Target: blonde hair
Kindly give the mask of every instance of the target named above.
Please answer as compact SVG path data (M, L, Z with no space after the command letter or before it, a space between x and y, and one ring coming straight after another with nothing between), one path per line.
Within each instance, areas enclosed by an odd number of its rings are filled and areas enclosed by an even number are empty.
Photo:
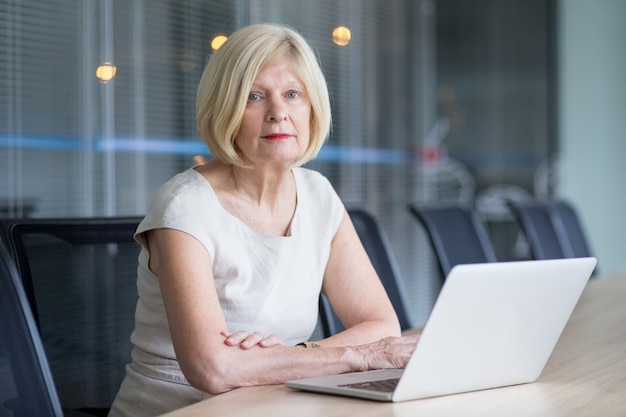
M315 157L321 148L329 133L331 124L331 115L330 102L327 84L315 54L304 38L293 29L279 24L255 24L243 28L234 33L210 58L205 68L198 87L196 105L196 128L215 159L246 168L247 163L237 151L234 141L241 125L250 90L259 72L272 65L285 60L289 61L296 75L304 85L311 104L310 138L308 146L302 157L294 162L294 166L302 165Z

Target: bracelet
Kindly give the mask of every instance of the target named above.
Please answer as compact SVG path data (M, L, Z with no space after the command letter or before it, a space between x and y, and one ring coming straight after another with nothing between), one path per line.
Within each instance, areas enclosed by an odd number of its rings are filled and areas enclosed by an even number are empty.
M302 346L305 348L318 348L322 346L319 343L306 341L305 342L298 343L296 346Z

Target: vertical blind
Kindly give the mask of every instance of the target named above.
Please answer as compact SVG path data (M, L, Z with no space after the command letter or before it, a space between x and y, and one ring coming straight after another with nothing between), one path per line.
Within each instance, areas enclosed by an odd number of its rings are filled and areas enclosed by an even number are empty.
M329 177L347 206L363 206L378 218L390 239L411 300L411 312L416 323L423 322L438 290L432 258L425 239L407 210L407 204L420 197L421 168L415 152L435 118L434 65L432 60L434 5L433 0L317 0L230 0L0 0L0 170L0 217L55 217L141 215L146 211L158 187L170 177L194 164L194 155L208 156L208 151L196 135L194 115L195 90L215 35L227 35L246 24L260 22L282 22L295 28L307 38L317 52L330 86L334 123L331 136L319 157L308 165ZM351 28L351 42L344 47L333 43L332 30L339 25ZM102 65L115 65L115 77L104 83L95 72Z

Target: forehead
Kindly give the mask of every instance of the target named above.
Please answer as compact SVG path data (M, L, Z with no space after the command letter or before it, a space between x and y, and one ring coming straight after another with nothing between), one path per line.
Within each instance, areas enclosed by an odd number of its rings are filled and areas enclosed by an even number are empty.
M296 70L290 62L286 61L281 61L280 63L272 64L262 69L257 75L254 81L253 85L257 86L262 85L274 85L295 84L302 85L303 83Z

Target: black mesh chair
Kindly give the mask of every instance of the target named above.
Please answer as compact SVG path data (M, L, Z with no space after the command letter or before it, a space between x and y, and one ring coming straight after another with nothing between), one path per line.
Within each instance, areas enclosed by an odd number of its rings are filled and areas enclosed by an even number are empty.
M88 415L72 410L63 410L60 403L46 356L34 318L15 265L2 241L0 241L0 311L0 416L76 417Z
M544 201L529 199L530 200L512 201L508 203L511 210L527 240L532 254L533 259L556 259L565 258L566 256L556 231L548 204Z
M0 243L0 313L0 416L48 416L61 417L63 414L48 364L31 311L14 264L2 242Z
M137 302L136 275L140 246L132 238L140 218L105 218L100 219L39 219L5 220L2 224L5 236L14 256L39 331L62 406L66 409L85 411L93 415L106 415L125 374L125 365L130 362L130 335L134 327L134 314Z
M439 263L443 280L453 267L460 264L496 262L496 256L484 226L474 215L470 208L460 204L452 203L427 205L409 205L409 210L424 228L428 236Z
M389 242L386 234L377 221L371 214L364 210L356 208L349 208L348 212L363 245L388 295L398 317L402 330L407 330L413 328L408 312L402 280ZM320 296L320 317L325 337L341 332L344 328L332 309L326 297Z

